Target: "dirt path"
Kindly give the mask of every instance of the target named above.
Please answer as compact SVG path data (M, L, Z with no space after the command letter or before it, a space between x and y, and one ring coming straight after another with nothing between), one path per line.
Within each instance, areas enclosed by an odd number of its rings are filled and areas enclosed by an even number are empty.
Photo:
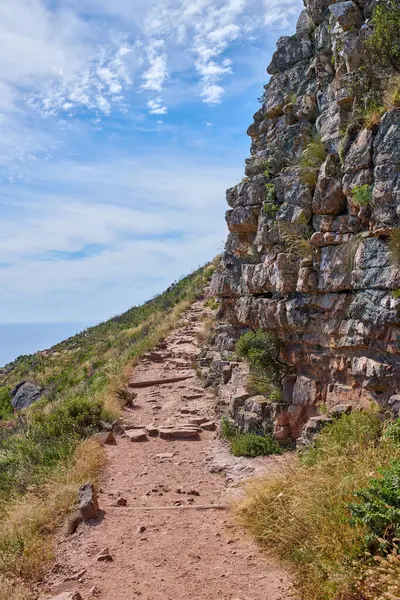
M200 510L179 508L225 503L226 480L221 474L211 473L204 459L217 445L215 431L201 431L197 439L168 440L152 437L142 442L132 442L129 437L119 438L116 446L107 446L108 465L99 495L100 506L105 512L104 519L90 525L81 525L75 534L60 542L56 562L42 598L66 591L79 591L84 599L131 600L137 597L147 600L288 600L290 585L287 574L270 559L262 555L234 524L229 511L216 509ZM203 304L197 301L184 316L183 324L166 340L166 347L135 368L134 382L189 376L185 381L138 388L137 408L125 412L124 419L127 424L137 426L186 424L198 416L213 421L215 399L204 391L191 366L199 351L196 333L201 327L200 317L205 311ZM113 559L109 562L99 562L96 557L106 546ZM154 507L173 507L165 510L136 510ZM119 498L126 499L126 506L116 506Z

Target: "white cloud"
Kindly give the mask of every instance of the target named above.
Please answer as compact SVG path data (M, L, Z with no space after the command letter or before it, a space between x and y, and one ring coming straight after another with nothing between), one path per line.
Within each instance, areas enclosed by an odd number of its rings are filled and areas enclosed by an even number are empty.
M150 114L154 115L158 115L167 114L167 107L162 105L162 98L160 97L155 98L157 99L149 99L147 104L149 111Z
M0 254L3 261L13 266L1 270L3 294L0 298L0 313L12 321L26 320L26 306L29 305L29 318L34 321L51 320L98 320L151 295L198 264L204 262L221 250L225 234L223 197L225 189L238 173L239 169L210 163L203 164L180 157L166 160L164 156L152 156L152 161L136 157L133 173L131 156L118 156L113 159L85 165L71 161L43 166L32 172L30 184L22 189L8 188L6 197L16 209L16 213L0 223ZM86 247L95 249L79 260L68 260L68 254L83 251ZM71 299L67 306L52 305L52 298L62 298L66 295ZM24 299L24 306L15 301L16 296ZM43 192L43 182L48 190Z
M164 45L163 40L153 40L150 44L147 50L147 55L149 66L149 68L143 73L142 78L144 82L141 86L141 89L149 91L155 91L159 92L163 90L163 85L168 76L167 57L165 53L161 51Z
M201 95L205 103L212 105L221 103L223 94L225 93L225 89L223 87L213 84L204 83Z

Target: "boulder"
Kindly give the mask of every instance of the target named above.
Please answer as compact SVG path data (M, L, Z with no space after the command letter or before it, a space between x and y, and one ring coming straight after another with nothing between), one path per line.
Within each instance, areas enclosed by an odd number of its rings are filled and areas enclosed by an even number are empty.
M23 381L16 386L11 392L12 402L12 407L16 410L20 410L28 407L41 398L43 391L37 386L33 382Z

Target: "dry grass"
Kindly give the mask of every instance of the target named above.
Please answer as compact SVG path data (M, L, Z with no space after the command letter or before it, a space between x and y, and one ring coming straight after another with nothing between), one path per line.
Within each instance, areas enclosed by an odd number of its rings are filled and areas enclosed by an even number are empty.
M320 449L306 459L295 458L293 466L282 475L254 482L247 487L247 498L237 508L238 517L260 543L283 559L288 560L293 564L302 600L356 600L377 598L373 595L360 595L357 581L364 581L369 567L365 554L365 531L362 526L350 522L348 505L353 499L354 491L366 485L378 467L387 464L394 456L393 447L385 443L376 443L379 420L372 414L364 416L359 413L345 419L334 436L324 432ZM381 595L382 600L392 596Z
M38 493L30 493L1 508L2 518L0 525L0 600L25 598L25 600L30 597L26 586L42 577L46 568L53 556L53 536L76 501L79 486L87 481L95 482L105 464L105 452L96 441L86 440L79 445L69 468L56 473ZM10 588L14 595L10 596Z
M368 571L366 580L363 585L364 590L369 597L375 600L398 600L400 597L400 553L397 545L386 558L380 557L376 557L374 566Z
M390 81L388 88L385 93L384 98L384 104L387 110L389 110L400 107L400 77L398 76Z
M207 341L210 337L216 325L216 320L214 316L210 315L206 315L202 320L201 330L196 333L196 337L201 344Z

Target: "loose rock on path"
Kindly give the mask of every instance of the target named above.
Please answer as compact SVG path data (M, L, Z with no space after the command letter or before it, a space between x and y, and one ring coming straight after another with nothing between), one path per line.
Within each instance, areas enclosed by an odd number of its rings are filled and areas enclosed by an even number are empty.
M135 402L136 408L125 411L126 437L117 437L117 445L107 446L108 464L98 496L100 508L104 513L99 519L79 525L77 532L59 542L55 564L46 582L41 598L49 598L65 592L79 592L83 599L131 600L138 597L144 600L286 600L293 597L290 593L290 580L284 569L258 549L235 524L226 504L226 480L223 475L211 472L205 459L221 443L216 440L214 417L215 398L204 390L192 367L200 350L196 334L202 327L201 318L206 310L202 302L197 302L184 315L183 324L165 340L162 351L152 353L135 368L132 383L138 394ZM139 382L152 382L141 386Z

